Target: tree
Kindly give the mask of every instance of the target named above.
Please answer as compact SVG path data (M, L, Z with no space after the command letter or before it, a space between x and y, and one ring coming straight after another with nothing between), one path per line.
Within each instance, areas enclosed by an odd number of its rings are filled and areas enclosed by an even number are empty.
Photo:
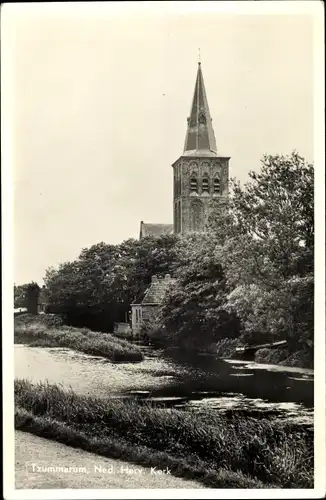
M172 272L176 257L176 245L179 238L175 235L162 235L158 237L149 236L138 241L133 241L132 247L127 248L131 241L124 242L120 247L123 251L124 259L121 263L125 270L125 284L126 302L129 304L134 300L142 296L151 281L152 275L162 276Z
M32 283L28 284L26 289L27 295L27 312L31 314L37 314L38 312L38 301L40 290L40 288L38 284L34 282L30 282Z
M35 282L32 282L18 286L14 286L14 308L27 308L28 313L36 314L38 306L38 299L40 291L39 285Z
M239 323L234 313L229 314L225 309L225 305L227 293L227 286L224 273L219 259L221 249L210 232L205 234L193 234L181 239L177 247L177 256L174 267L174 276L178 279L166 296L160 315L160 320L165 336L169 338L171 342L185 348L198 349L204 349L220 339L226 337L233 337L239 335Z
M155 238L150 237L139 240L129 239L118 245L97 244L82 250L79 256L75 261L62 264L58 269L49 269L46 273L45 281L49 294L50 307L58 312L66 314L71 322L85 324L90 327L107 330L112 329L114 321L124 321L133 300L144 292L148 285L153 274L164 274L169 272L173 258L174 247L178 237L171 235L163 235Z
M75 261L62 264L56 269L48 269L44 280L48 291L49 309L57 313L63 314L68 322L77 326L83 325L97 329L112 330L113 324L119 314L114 295L115 266L117 257L117 250L115 246L101 243L82 250L79 257Z
M28 284L24 284L22 285L14 286L14 307L17 308L23 308L27 307L27 290Z
M209 229L215 233L222 244L221 260L228 284L232 291L228 297L228 312L234 311L241 319L245 330L251 339L263 336L274 339L286 338L296 345L302 341L307 341L311 344L313 333L313 279L314 257L314 208L313 204L314 184L314 170L295 152L288 156L264 156L260 173L250 172L250 180L242 187L234 180L232 184L232 192L224 218L218 211L213 211L209 221Z

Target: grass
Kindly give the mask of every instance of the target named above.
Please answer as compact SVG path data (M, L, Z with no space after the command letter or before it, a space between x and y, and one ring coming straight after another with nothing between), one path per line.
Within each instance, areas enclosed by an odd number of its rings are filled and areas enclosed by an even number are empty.
M15 343L24 343L32 346L47 347L67 347L88 354L102 356L107 358L115 362L134 362L143 360L144 357L139 347L133 345L127 341L116 337L110 334L94 332L86 328L77 328L64 325L56 316L41 315L35 316L27 314L15 317L14 330L14 335Z
M146 466L171 467L172 474L199 480L212 487L219 488L313 488L313 434L294 424L286 424L264 419L257 420L243 417L228 418L209 411L205 416L173 409L161 409L149 406L139 406L134 402L113 399L103 400L92 397L76 395L73 391L63 391L59 386L41 383L34 385L25 380L15 380L16 428L54 439L74 447L79 447L108 457L119 458Z

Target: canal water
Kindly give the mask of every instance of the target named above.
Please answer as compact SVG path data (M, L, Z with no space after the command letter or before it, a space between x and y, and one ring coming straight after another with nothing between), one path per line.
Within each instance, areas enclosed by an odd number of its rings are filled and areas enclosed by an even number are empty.
M79 394L106 398L113 397L135 399L141 404L145 402L165 408L172 407L204 414L209 410L227 414L249 415L258 418L266 416L281 419L291 420L311 426L313 422L313 370L287 367L276 365L264 365L246 361L217 359L211 355L198 355L191 358L178 351L163 352L154 350L145 346L141 347L145 355L144 361L137 363L113 363L104 358L91 356L68 349L58 348L31 347L24 345L15 345L15 378L27 378L33 382L46 381L60 385L65 389L71 388Z

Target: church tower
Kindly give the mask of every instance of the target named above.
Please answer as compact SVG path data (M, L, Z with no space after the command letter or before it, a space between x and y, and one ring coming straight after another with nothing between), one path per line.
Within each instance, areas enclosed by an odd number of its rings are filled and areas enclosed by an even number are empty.
M174 193L173 197L174 209L174 233L183 233L204 231L206 218L209 212L211 200L217 200L222 206L228 198L229 167L229 157L218 154L204 83L201 65L199 61L195 88L187 130L183 154L172 166L174 171Z

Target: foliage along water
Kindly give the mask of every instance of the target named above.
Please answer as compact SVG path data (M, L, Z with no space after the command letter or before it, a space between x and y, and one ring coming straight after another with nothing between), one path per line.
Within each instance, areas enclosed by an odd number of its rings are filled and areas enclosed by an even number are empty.
M171 351L163 357L163 353L144 346L145 360L138 363L112 363L101 357L89 356L69 349L28 347L24 345L15 345L15 377L28 379L34 382L47 380L51 383L61 384L65 388L71 388L79 394L103 397L136 398L139 404L150 401L157 406L172 407L199 412L204 412L207 408L226 413L231 412L260 418L264 416L283 419L293 419L298 422L311 425L313 421L313 370L270 365L260 365L251 362L231 360L221 360L209 355L192 356L178 351Z

